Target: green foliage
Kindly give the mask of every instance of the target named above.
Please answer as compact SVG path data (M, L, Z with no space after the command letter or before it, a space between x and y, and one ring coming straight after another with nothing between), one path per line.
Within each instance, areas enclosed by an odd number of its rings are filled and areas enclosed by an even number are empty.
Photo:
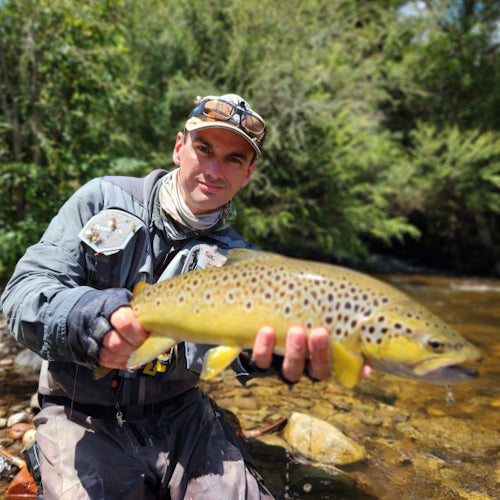
M237 196L237 229L261 247L296 255L314 255L321 258L365 256L374 245L413 244L421 234L421 245L453 256L456 266L486 252L492 264L500 259L498 236L498 166L500 94L498 28L500 8L497 1L430 0L426 2L331 0L292 0L286 2L248 0L122 1L19 0L0 4L0 198L0 281L4 280L27 245L37 240L62 201L84 181L101 174L143 175L153 168L172 168L171 153L177 131L181 129L197 95L239 92L266 118L269 130L263 154L250 185ZM409 6L426 6L410 15Z
M402 187L396 203L407 216L417 220L425 219L425 233L427 245L431 242L433 246L442 247L447 255L451 257L456 265L460 262L470 270L484 268L485 264L494 265L500 249L500 237L498 230L500 219L500 133L487 132L483 133L477 130L460 131L458 127L452 126L439 130L432 124L419 122L411 134L412 146L411 152L399 171Z

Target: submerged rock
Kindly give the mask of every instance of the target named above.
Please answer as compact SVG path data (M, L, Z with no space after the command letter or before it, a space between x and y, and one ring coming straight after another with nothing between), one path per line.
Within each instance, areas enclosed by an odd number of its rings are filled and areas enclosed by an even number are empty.
M289 418L288 423L284 430L284 437L294 450L311 459L325 464L344 465L363 460L365 456L365 450L363 446L357 443L335 427L327 422L301 413L295 412Z

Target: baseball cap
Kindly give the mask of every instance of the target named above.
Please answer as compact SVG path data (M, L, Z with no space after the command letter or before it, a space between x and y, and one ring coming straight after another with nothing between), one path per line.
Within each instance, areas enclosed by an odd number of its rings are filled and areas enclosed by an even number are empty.
M189 115L184 129L189 132L209 128L222 128L234 131L247 140L253 148L258 156L260 156L266 132L266 126L262 117L252 110L250 106L243 98L236 94L226 94L219 96L197 97L196 105Z

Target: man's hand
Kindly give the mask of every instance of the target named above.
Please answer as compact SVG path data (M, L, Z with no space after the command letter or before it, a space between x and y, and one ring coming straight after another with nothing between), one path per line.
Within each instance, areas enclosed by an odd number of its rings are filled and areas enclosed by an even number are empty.
M329 334L327 329L323 327L313 328L308 338L303 327L295 326L288 331L286 341L286 350L282 366L282 374L285 379L291 382L297 382L303 374L307 364L307 370L310 377L317 380L324 380L331 376L329 361ZM257 366L262 369L267 369L271 366L275 338L275 334L272 327L265 326L259 330L253 347L252 355ZM371 369L365 364L361 373L360 378L368 376Z
M133 313L131 308L126 305L115 310L110 317L110 322L113 329L106 333L103 339L103 345L99 352L99 364L104 367L116 369L126 369L126 363L132 351L144 342L148 335Z

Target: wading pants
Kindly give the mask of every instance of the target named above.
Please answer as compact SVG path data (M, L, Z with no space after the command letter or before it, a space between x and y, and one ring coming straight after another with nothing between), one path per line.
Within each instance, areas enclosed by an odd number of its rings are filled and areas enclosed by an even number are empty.
M124 500L161 499L237 500L272 499L271 495L263 486L234 433L200 389L192 389L167 404L157 413L135 419L128 419L122 425L113 417L100 418L86 414L74 408L58 405L47 405L35 418L44 493L43 500Z

